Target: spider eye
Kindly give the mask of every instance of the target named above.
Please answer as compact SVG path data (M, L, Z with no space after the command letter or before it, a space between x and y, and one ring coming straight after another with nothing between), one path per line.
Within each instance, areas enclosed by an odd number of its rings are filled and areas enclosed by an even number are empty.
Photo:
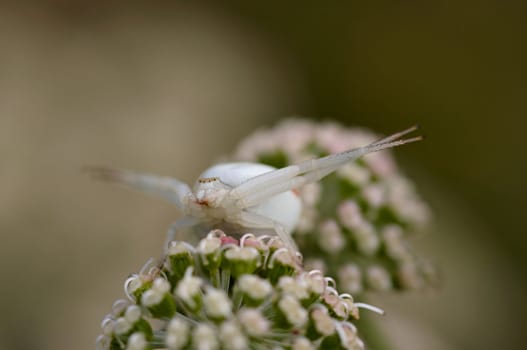
M216 181L220 180L219 179L219 177L212 177L208 178L202 178L198 179L198 182L201 183L208 183Z

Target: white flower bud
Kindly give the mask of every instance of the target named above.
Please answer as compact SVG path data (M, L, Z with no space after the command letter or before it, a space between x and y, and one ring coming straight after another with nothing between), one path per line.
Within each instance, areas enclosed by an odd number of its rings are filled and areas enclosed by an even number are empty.
M337 329L342 346L347 349L360 350L364 349L364 345L362 341L357 336L355 327L351 324L347 322L342 322L337 325Z
M349 314L348 305L342 301L339 297L339 296L334 293L326 293L326 295L324 295L324 301L331 309L337 316L338 318L343 319L347 318Z
M115 301L112 306L112 314L117 317L120 316L131 303L129 300L121 299L119 299Z
M317 211L312 208L306 206L302 210L300 218L296 228L296 232L300 234L305 234L309 232L314 229L315 225L315 222L317 218Z
M302 327L307 320L308 315L306 310L302 307L297 299L291 295L285 294L278 303L278 306L290 324L296 327Z
M385 177L391 176L397 171L397 167L392 157L389 156L389 153L385 152L378 152L370 154L363 158L365 162L369 167L374 174L380 177L387 178Z
M133 293L143 286L143 281L139 275L134 275L130 277L125 281L124 289L126 294L130 300L135 300L134 296L133 298Z
M311 317L313 320L315 327L318 332L324 336L327 336L335 332L335 327L334 320L330 317L326 308L324 307L320 307L314 309L311 313Z
M111 341L112 341L110 337L106 335L99 335L96 339L96 350L110 350Z
M304 299L309 296L308 289L308 285L304 281L288 276L284 276L279 279L278 286L283 292L293 295L296 299Z
M339 283L342 287L342 288L350 293L354 294L362 292L363 287L362 284L362 274L360 268L355 264L347 264L339 269L338 274Z
M169 245L168 251L168 255L177 255L185 253L192 253L195 249L187 243L186 242L176 241L171 241Z
M248 348L248 341L238 325L232 321L227 321L222 323L219 330L220 334L219 337L225 349L230 350L244 350Z
M135 305L130 305L126 310L124 317L129 323L133 324L137 322L141 317L141 309L139 306Z
M369 266L366 272L366 278L369 285L374 289L383 291L388 290L392 288L392 283L391 278L388 272L382 266Z
M101 323L101 327L103 335L107 336L111 336L114 331L115 323L115 322L112 318L107 316L108 317L105 317Z
M257 249L256 249L252 247L232 247L225 252L225 257L230 260L234 260L247 261L255 260L260 258L260 254Z
M372 208L378 208L385 203L386 199L385 190L380 184L370 184L362 189L362 194L364 198Z
M313 343L306 338L302 336L298 336L300 337L296 337L292 345L292 350L312 350L316 349L316 348Z
M334 253L338 252L344 248L345 244L344 238L342 234L341 230L337 223L333 220L327 220L320 224L319 229L320 233L319 236L319 244L321 248L325 251L329 253Z
M183 320L179 318L172 318L167 327L167 335L165 341L167 347L171 350L177 350L181 349L188 343L189 339L190 327L188 323Z
M124 334L126 334L132 328L132 324L129 323L125 318L121 317L116 320L114 327L114 332L119 335Z
M141 299L141 304L147 307L150 307L159 304L162 300L164 295L156 290L154 289L149 289L142 294Z
M254 336L260 336L264 335L269 332L270 326L269 320L264 317L261 312L257 309L247 308L242 308L238 313L238 317L241 323L249 335Z
M356 202L352 200L347 200L339 204L337 211L340 222L344 225L343 226L349 229L355 229L361 226L364 220L360 208Z
M242 292L243 292L253 299L258 300L264 299L266 297L272 292L272 286L269 281L254 275L242 275L238 281L238 286Z
M185 276L180 282L177 286L175 293L181 299L186 303L194 307L195 305L193 298L194 298L201 292L201 288L203 281L201 278L192 276Z
M209 288L203 299L206 312L210 317L217 318L224 318L228 317L231 313L232 308L232 304L227 294L222 290L215 289L213 288Z
M354 231L359 251L366 255L372 255L377 252L380 245L380 241L376 233L374 228L371 224L364 222L361 227Z
M312 293L320 295L324 293L327 284L326 280L323 275L320 271L315 270L308 273L304 273L300 278L304 281L306 285L308 290Z
M367 184L370 179L370 173L368 169L354 162L349 162L337 170L337 174L347 179L354 184L361 186Z
M412 259L405 244L403 239L403 235L401 227L397 225L389 225L384 227L382 231L382 236L384 243L387 255L394 259L400 260Z
M221 239L217 237L212 236L208 235L205 239L201 240L198 246L198 250L201 254L208 255L213 253L217 251L221 246Z
M300 190L301 196L306 206L315 206L318 201L320 197L321 187L319 183L314 182L304 185Z
M164 294L170 291L170 285L168 281L162 278L156 278L153 283L152 289L153 288L154 289L161 294Z
M205 323L200 323L193 329L192 336L192 340L194 349L201 350L215 350L221 348L218 340L218 336L215 331L213 327Z
M128 340L128 344L127 345L126 350L145 350L148 344L143 333L133 333Z

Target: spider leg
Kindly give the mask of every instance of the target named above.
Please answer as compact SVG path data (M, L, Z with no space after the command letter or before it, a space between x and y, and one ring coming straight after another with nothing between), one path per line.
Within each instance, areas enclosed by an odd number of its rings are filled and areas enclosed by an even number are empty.
M317 181L331 173L346 163L358 159L366 154L422 140L421 136L405 139L394 140L411 132L417 129L412 127L365 146L320 158L306 161L301 163L276 170L254 177L231 190L228 195L235 200L237 208L244 209L259 204L274 195L300 187L305 184Z
M248 228L259 229L267 229L274 230L277 235L285 244L288 248L294 252L299 252L298 248L295 242L290 235L284 228L281 224L267 217L254 213L243 210L240 214L236 223L243 226Z
M411 127L402 131L398 132L383 138L373 143L373 144L377 144L386 143L392 141L416 130L419 128L418 125L415 125Z
M177 237L178 233L181 233L181 229L189 228L195 226L199 223L194 217L188 216L184 216L173 223L168 230L167 235L164 246L167 250L170 242L176 240L183 239L183 237Z
M245 209L259 204L263 202L273 196L290 190L296 188L300 187L307 183L307 179L302 176L295 176L294 178L288 179L283 182L274 184L267 187L260 188L256 187L253 192L247 194L235 202L236 207L240 209Z
M302 171L303 175L309 175L310 173L314 173L314 175L310 175L310 182L315 181L327 175L341 166L348 162L353 161L367 154L395 147L414 142L421 141L423 137L419 136L411 138L385 142L386 141L381 140L368 145L328 156L298 164ZM391 135L389 137L385 139L391 139Z
M183 209L183 197L191 192L190 186L176 179L167 177L163 177L147 174L142 174L114 168L104 167L89 167L85 169L92 174L95 178L110 182L114 182L148 193L162 197L176 205L179 209Z

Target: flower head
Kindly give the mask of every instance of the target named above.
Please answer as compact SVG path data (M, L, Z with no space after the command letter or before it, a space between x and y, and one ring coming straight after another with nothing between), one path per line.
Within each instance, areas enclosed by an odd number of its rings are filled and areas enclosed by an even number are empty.
M418 196L413 185L399 170L389 151L381 151L347 164L318 182L306 185L298 190L303 203L301 218L293 235L308 265L312 263L318 268L324 268L325 272L338 278L339 285L346 291L357 293L370 289L378 290L422 288L435 282L436 277L429 264L421 260L414 254L406 239L410 233L418 231L426 224L430 216L428 207ZM361 128L347 129L335 123L318 123L297 119L290 119L284 121L274 128L258 131L241 142L232 160L258 162L281 168L304 160L323 156L362 146L379 139L378 135Z
M333 348L348 349L360 349L364 346L351 322L359 317L358 306L349 295L338 293L334 286L334 281L316 270L306 271L299 265L294 252L289 251L276 238L258 237L248 234L238 241L215 229L195 247L183 242L171 242L170 247L160 263L149 262L141 272L130 277L125 284L125 292L128 298L116 302L112 313L105 317L101 326L102 332L97 341L98 349L127 349L134 350L157 349L233 349L264 348L321 349L330 343Z

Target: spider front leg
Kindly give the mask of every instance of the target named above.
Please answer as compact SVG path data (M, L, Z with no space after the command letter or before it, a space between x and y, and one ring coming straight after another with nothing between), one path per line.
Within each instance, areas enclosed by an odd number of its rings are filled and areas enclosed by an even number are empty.
M258 204L270 197L276 194L301 187L302 185L320 180L348 162L353 161L367 154L402 145L422 140L421 136L414 137L405 139L401 137L414 131L418 128L414 126L404 130L393 134L380 140L365 146L349 150L339 153L316 159L307 160L298 164L271 171L254 177L233 188L229 193L230 199L237 201L238 208L247 208Z
M106 181L118 183L123 185L143 192L148 193L162 197L174 204L180 209L184 209L184 198L191 193L190 187L186 184L174 178L158 176L149 174L143 174L120 169L96 166L97 167L86 167L84 170L92 174L95 178Z
M288 249L292 250L295 253L300 252L295 242L292 238L290 234L285 230L282 224L262 215L244 210L240 214L236 223L240 225L248 228L259 229L266 229L273 230L280 239L284 242Z
M178 236L178 232L180 234L183 229L185 229L198 226L199 222L196 218L189 216L184 216L173 223L168 230L166 239L164 245L165 249L168 249L169 245L171 241L179 240L183 240L184 237Z

